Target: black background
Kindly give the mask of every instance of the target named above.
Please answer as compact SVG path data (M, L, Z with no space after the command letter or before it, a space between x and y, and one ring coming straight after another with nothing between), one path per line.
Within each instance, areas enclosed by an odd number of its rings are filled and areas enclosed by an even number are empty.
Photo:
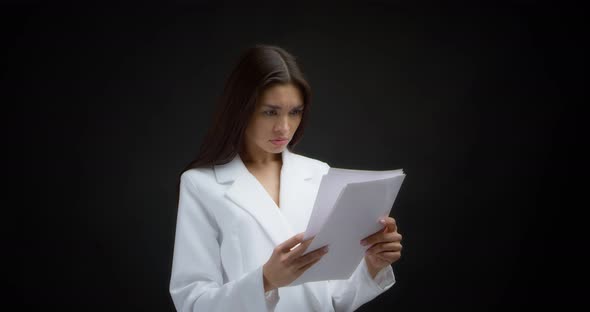
M3 219L10 238L5 248L17 263L3 268L16 279L2 287L21 308L57 307L62 311L174 311L168 291L176 216L175 188L179 172L193 157L210 122L214 99L221 93L224 80L243 49L255 43L277 44L296 56L313 89L313 109L306 136L295 151L339 167L378 170L403 168L407 176L392 212L404 237L404 255L394 266L397 282L393 288L362 307L359 311L429 311L442 308L484 311L519 305L569 304L582 299L587 287L576 284L583 271L574 270L582 261L581 219L574 217L574 198L583 189L571 183L581 176L576 150L582 145L580 108L584 86L582 14L578 8L520 1L507 6L405 5L374 1L356 5L316 5L264 3L248 7L202 1L199 5L116 7L67 7L3 4L3 86L7 149L4 155L13 202L4 206L15 215Z

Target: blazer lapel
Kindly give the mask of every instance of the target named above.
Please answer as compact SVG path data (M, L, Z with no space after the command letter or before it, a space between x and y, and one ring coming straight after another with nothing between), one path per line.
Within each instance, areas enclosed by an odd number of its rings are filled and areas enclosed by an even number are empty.
M257 178L250 173L238 154L233 160L226 164L214 166L216 176L218 183L234 182L226 191L225 195L240 207L248 212L259 224L266 233L275 246L283 242L297 233L305 231L309 217L311 213L319 185L310 181L314 173L312 168L287 149L282 152L283 165L281 169L280 182L279 209Z
M234 182L225 192L225 196L254 217L276 247L297 233L305 231L311 214L321 179L312 179L314 175L327 173L328 165L321 172L307 161L286 149L282 153L283 164L281 169L280 182L279 209L262 185L248 170L238 154L233 160L224 165L214 166L217 181L221 183ZM319 290L313 287L319 287L317 283L303 284L303 288L310 296L314 305L314 310L320 310L324 308L318 298Z
M305 231L311 214L319 186L319 180L312 180L315 174L322 174L302 159L297 155L290 152L286 149L283 153L283 166L281 174L280 197L280 204L282 214L289 223L293 231L293 235Z
M311 180L314 174L312 167L287 149L280 154L283 160L280 178L279 209L262 185L248 170L241 159L239 154L227 164L214 166L217 182L222 183L234 182L225 193L228 198L251 215L265 231L275 246L283 242L297 233L305 231L317 193L319 185Z

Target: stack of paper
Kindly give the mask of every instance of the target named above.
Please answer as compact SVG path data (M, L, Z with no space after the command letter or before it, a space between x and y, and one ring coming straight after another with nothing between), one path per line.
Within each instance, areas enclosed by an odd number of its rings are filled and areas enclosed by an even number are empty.
M338 279L348 279L352 274L364 256L365 250L371 246L360 246L360 240L382 229L383 225L378 222L381 217L387 217L390 213L405 176L403 170L373 171L330 168L329 172L323 176L305 234L305 240L316 235L306 252L310 252L325 245L329 246L329 252L318 262L308 269L297 279L289 285L292 286L307 282Z

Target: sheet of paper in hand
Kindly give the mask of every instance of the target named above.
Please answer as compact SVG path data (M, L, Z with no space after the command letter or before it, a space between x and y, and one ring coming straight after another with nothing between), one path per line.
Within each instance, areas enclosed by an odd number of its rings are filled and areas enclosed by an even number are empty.
M292 286L307 282L338 279L348 279L364 257L365 250L371 246L360 246L360 240L384 228L379 222L380 217L388 217L401 187L405 174L402 169L382 171L373 171L336 168L330 168L329 172L323 176L314 204L313 210L305 232L305 240L315 235L315 237L305 253L310 252L325 245L329 246L329 252L288 286Z

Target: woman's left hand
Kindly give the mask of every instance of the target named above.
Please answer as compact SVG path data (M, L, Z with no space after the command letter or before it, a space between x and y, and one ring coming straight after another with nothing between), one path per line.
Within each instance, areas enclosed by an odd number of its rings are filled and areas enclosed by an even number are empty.
M402 235L397 232L397 226L394 218L387 217L379 222L384 226L384 229L377 232L360 241L362 246L371 246L366 250L365 259L369 273L370 273L373 279L379 271L385 267L397 261L401 256L401 251L402 247L401 243Z

